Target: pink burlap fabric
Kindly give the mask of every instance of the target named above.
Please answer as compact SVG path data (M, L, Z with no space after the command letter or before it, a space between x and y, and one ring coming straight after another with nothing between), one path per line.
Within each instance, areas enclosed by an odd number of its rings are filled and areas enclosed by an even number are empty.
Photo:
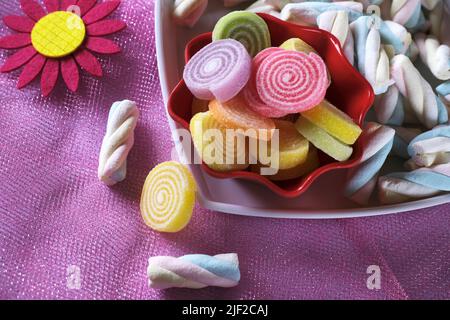
M183 232L171 235L156 233L145 226L139 214L139 197L144 180L150 169L158 163L169 159L172 145L159 87L154 40L153 0L125 0L116 14L128 23L129 28L116 37L123 49L122 55L101 58L106 73L102 81L83 75L80 92L69 94L61 84L49 99L41 98L38 83L22 91L15 88L19 72L0 75L0 298L15 299L261 299L341 298L370 299L450 298L450 205L393 216L348 220L310 221L271 220L233 216L196 208L192 222ZM160 291L149 289L146 280L147 257L155 255L181 255L189 253L217 254L226 252L238 252L241 264L242 280L239 286L231 289L209 288L196 291L175 289ZM124 183L110 189L97 181L97 160L109 108L112 102L126 98L136 100L142 114L136 133L136 144L130 155L128 178ZM381 269L381 290L369 290L366 285L368 265L378 265ZM21 14L18 1L0 1L0 15ZM74 265L80 272L79 290L70 285ZM1 63L11 53L1 50L0 58ZM10 32L2 24L0 36Z

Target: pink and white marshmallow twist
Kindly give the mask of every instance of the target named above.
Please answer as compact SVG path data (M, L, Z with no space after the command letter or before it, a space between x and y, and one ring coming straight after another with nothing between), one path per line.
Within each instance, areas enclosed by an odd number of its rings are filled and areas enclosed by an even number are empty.
M345 193L348 198L361 205L367 205L370 201L372 195L375 188L379 172L382 167L385 163L388 156L392 149L394 140L395 133L394 129L374 123L367 123L361 139L363 146L363 154L359 165L349 170L345 187Z
M321 14L317 19L319 28L327 31L331 33L338 38L341 45L344 50L345 55L351 64L353 65L354 61L354 41L352 32L350 29L348 12L342 10L340 11L328 11Z
M439 43L438 39L433 36L427 36L424 34L417 34L415 37L417 47L418 47L421 59L425 63L436 78L443 81L450 80L450 47L447 45Z
M151 257L148 262L147 274L149 281L149 286L156 289L179 288L201 289L210 286L230 288L238 285L240 278L239 262L237 254L232 253L228 254L221 254L213 256L199 254L187 255L178 258L167 256L163 256Z
M98 176L101 181L107 185L111 186L126 179L127 165L127 157L134 144L134 131L136 127L139 115L139 111L135 103L129 100L125 100L120 102L115 102L110 109L106 133L101 148L99 159Z
M208 0L175 0L174 4L173 15L176 23L182 26L193 27L199 20L203 14L206 9L208 4Z
M440 124L448 123L448 114L446 109L441 100L437 97L429 83L425 80L413 64L409 58L404 55L396 55L391 62L391 74L397 87L404 98L409 109L407 112L410 111L414 114L417 121L430 129Z

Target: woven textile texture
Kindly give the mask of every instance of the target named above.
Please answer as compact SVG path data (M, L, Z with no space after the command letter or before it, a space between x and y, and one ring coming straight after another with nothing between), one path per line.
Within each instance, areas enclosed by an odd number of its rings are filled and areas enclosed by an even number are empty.
M100 81L83 73L80 91L76 94L69 93L61 82L48 100L41 97L38 81L22 91L15 89L19 71L0 76L0 298L17 299L287 299L315 298L396 299L450 298L450 205L391 216L348 220L304 221L271 220L235 216L212 212L197 207L191 224L182 232L170 235L156 233L145 226L139 212L140 193L146 176L151 168L162 161L170 160L171 140L159 86L154 40L153 0L125 0L114 15L127 22L129 28L114 37L124 50L120 55L100 58L106 75ZM181 289L159 291L148 288L146 278L147 258L153 255L181 255L191 253L217 254L236 251L240 257L242 280L238 287L229 289L209 288L196 291ZM136 101L142 113L136 132L136 143L129 157L127 181L112 188L104 187L97 179L98 154L105 128L109 108L113 102L127 98ZM371 265L379 265L382 277L380 290L369 290L366 285L367 269ZM18 1L1 1L0 15L21 14ZM12 53L1 49L0 58L1 64ZM79 270L79 289L70 283ZM1 37L11 32L2 25L0 29Z

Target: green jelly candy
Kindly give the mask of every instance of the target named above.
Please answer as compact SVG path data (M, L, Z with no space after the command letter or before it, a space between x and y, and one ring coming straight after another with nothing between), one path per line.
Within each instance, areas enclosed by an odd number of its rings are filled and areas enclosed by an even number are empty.
M269 29L265 21L255 13L243 11L234 11L221 18L217 23L214 29L212 37L214 41L225 39L233 39L242 43L246 48L252 57L256 56L261 51L271 46L271 41Z

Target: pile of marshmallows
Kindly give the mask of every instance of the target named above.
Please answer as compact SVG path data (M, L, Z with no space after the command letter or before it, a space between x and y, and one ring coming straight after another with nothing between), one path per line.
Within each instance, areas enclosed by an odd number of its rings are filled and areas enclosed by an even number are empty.
M193 116L190 126L194 144L204 162L211 168L218 171L228 171L243 170L251 166L251 170L257 172L264 168L274 168L278 173L266 176L273 180L289 180L307 174L319 166L317 148L339 162L349 159L353 152L352 146L363 131L350 117L324 99L331 80L325 62L307 43L297 38L290 39L279 47L271 47L271 36L266 22L255 13L244 11L235 11L218 20L213 32L213 42L196 53L185 67L183 77L187 86L195 97L193 105ZM228 140L225 144L228 129L233 129L250 139L263 141L259 148L249 150L243 145L234 144ZM260 148L274 143L273 135L276 131L279 135L278 140L279 146L270 150L271 158L264 158L267 153L261 152ZM212 129L221 133L221 137L212 139L206 131ZM204 152L211 144L215 144L214 153Z
M376 201L383 204L390 204L424 198L450 191L450 172L450 129L448 125L448 110L450 103L450 1L431 0L317 1L289 0L259 0L249 6L245 11L267 13L295 24L319 27L332 33L340 42L348 59L371 84L377 96L361 138L364 142L365 150L360 166L350 171L346 187L346 196L363 206ZM174 16L179 24L192 27L201 16L207 5L207 0L175 0ZM404 159L405 163L404 170L390 174L392 157ZM263 116L277 117L281 114L266 113L263 107L254 109L255 104L246 104ZM246 0L224 1L225 6L245 5ZM327 134L345 146L351 147L331 133L324 130ZM261 102L267 105L269 100L257 90ZM339 148L339 156L343 156L343 149ZM301 115L300 120L311 120ZM297 123L296 128L306 127ZM306 51L309 61L312 55ZM278 122L284 120L274 120L276 128ZM300 132L304 137L309 138L304 132Z

